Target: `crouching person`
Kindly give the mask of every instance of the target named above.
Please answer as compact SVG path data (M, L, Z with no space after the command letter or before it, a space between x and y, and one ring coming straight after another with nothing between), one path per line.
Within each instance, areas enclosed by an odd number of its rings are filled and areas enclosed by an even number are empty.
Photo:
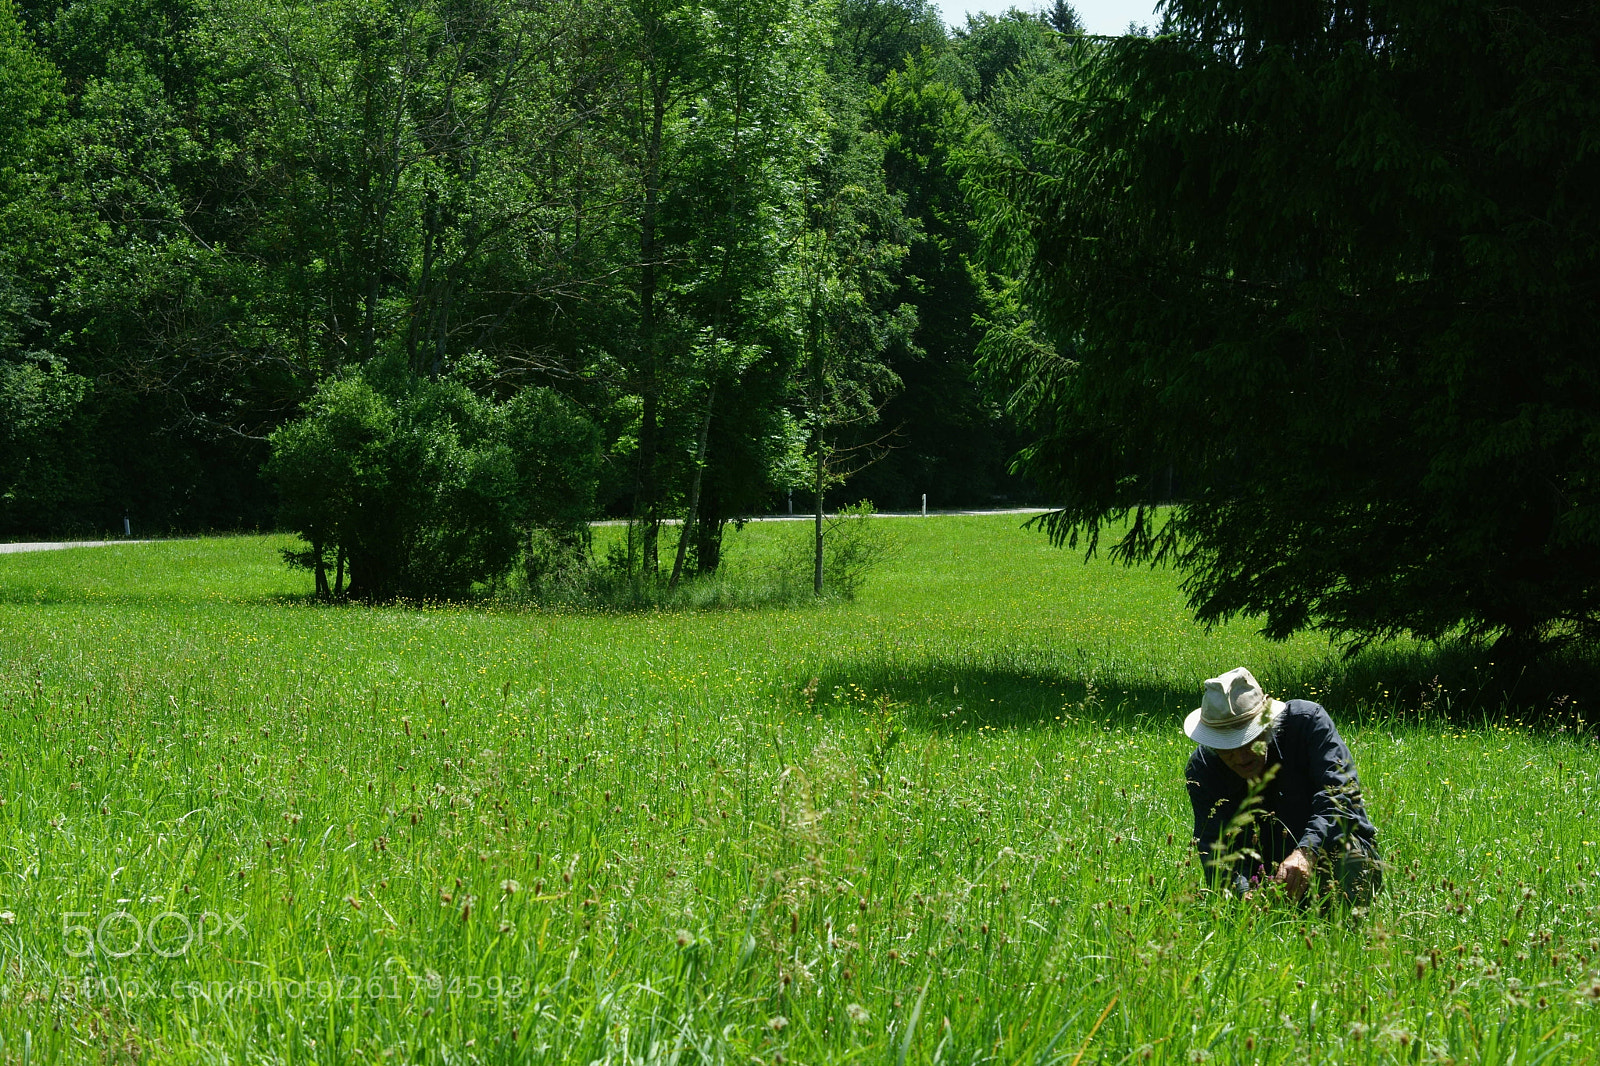
M1381 860L1376 844L1377 832L1365 812L1353 757L1324 708L1310 701L1269 699L1248 669L1238 668L1205 681L1201 706L1186 717L1183 730L1197 745L1186 766L1186 781L1194 816L1194 839L1210 876L1241 895L1260 884L1276 881L1297 901L1309 892L1365 907L1381 886Z

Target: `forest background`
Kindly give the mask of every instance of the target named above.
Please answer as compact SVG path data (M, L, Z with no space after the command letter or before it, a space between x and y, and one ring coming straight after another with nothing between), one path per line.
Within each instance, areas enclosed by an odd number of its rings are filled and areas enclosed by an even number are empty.
M1 536L121 531L125 515L139 533L271 527L280 519L280 480L263 474L273 433L296 419L324 383L343 383L342 412L364 395L407 426L480 423L520 394L528 432L551 434L568 477L545 517L637 516L652 524L698 500L699 531L687 564L711 569L728 519L785 507L791 490L815 487L818 446L826 453L825 485L893 507L1015 503L1029 491L1006 467L1017 434L974 370L984 282L971 257L978 242L950 155L979 138L1027 139L1035 86L1064 62L1073 14L981 16L954 34L919 0L562 2L237 4L212 0L90 0L62 5L0 3L5 207L0 223ZM467 465L484 453L463 430ZM466 473L461 493L484 489Z
M604 515L630 520L615 570L645 584L716 572L728 523L789 507L817 513L813 590L824 590L823 511L864 497L885 508L1047 501L1053 539L1095 548L1104 529L1120 562L1176 563L1201 621L1257 616L1275 639L1317 626L1359 645L1399 636L1496 638L1504 662L1600 636L1600 368L1593 341L1600 273L1600 13L1572 0L1503 5L1166 0L1158 27L1113 38L1084 34L1070 5L973 18L953 33L921 0L413 0L246 4L225 0L85 0L0 7L0 535L277 527L297 532L323 597L457 599L519 572L531 585L591 564L588 522Z

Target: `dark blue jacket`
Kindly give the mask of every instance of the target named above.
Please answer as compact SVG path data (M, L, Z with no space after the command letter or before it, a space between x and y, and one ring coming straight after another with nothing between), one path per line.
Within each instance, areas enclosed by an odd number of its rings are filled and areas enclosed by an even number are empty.
M1222 874L1224 865L1210 862L1214 855L1220 857L1253 850L1261 857L1237 859L1243 874L1255 873L1257 861L1265 864L1269 873L1296 848L1313 848L1322 853L1335 853L1352 844L1375 854L1376 830L1364 811L1360 785L1352 756L1326 711L1316 702L1289 700L1267 752L1268 766L1277 771L1262 789L1252 815L1231 842L1222 841L1250 788L1209 749L1199 746L1186 764L1186 782L1194 814L1195 841L1210 869Z

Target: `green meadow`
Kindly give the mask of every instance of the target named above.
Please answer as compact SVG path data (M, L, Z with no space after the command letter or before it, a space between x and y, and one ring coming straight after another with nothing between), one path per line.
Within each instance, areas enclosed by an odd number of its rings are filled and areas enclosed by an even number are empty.
M1007 517L888 519L901 546L854 601L785 608L599 613L536 611L509 604L415 608L320 607L277 557L284 538L244 536L0 557L0 1061L215 1063L1193 1063L1600 1062L1600 746L1571 699L1527 699L1510 710L1462 663L1425 648L1386 648L1347 661L1320 636L1268 644L1245 621L1209 631L1189 620L1176 574L1085 562ZM1180 725L1207 675L1248 664L1275 695L1324 701L1355 753L1388 868L1385 890L1365 914L1232 900L1207 891L1191 847ZM806 526L762 522L730 536L729 569L756 572Z

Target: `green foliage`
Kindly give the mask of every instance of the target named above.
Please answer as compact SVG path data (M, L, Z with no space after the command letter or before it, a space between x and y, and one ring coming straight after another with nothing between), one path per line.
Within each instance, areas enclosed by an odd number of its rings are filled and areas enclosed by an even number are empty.
M794 300L803 317L807 352L801 387L806 394L807 418L815 427L875 423L879 406L901 383L890 364L914 355L915 307L900 300L896 283L913 229L884 178L884 138L868 126L862 100L844 92L835 101L825 144L805 178L806 227L794 263Z
M469 6L412 0L389 6L352 2L224 5L206 27L209 50L234 58L235 119L251 123L243 135L252 176L265 182L254 203L263 220L246 238L284 307L267 341L322 370L360 364L386 353L419 374L447 373L472 351L486 352L500 366L535 348L553 307L592 278L598 248L571 222L587 189L569 171L585 165L585 109L610 98L616 76L590 48L601 27L581 1L541 9L514 2ZM603 212L587 222L603 229L608 220ZM604 166L586 176L604 181Z
M1034 438L1021 465L1064 505L1048 522L1056 538L1095 544L1105 523L1133 516L1112 552L1127 562L1173 559L1188 571L1191 605L1204 620L1259 614L1273 637L1319 625L1359 643L1401 634L1500 633L1513 645L1600 632L1600 502L1593 473L1600 430L1600 377L1594 356L1592 283L1600 241L1600 170L1582 132L1600 122L1600 19L1589 4L1270 4L1184 0L1167 6L1167 34L1090 49L1072 87L1046 118L1030 164L994 159L977 185L995 252L1027 277L1026 304L1058 353L1008 359ZM1143 506L1172 487L1183 503L1166 522Z
M65 508L78 522L102 522L131 505L136 527L269 522L275 501L257 475L270 437L324 377L378 358L408 362L426 375L484 361L501 395L530 382L570 381L581 350L572 332L591 328L600 336L615 295L593 293L595 276L617 270L609 204L618 166L586 124L615 89L611 55L593 47L602 19L578 5L536 11L524 4L252 5L164 0L76 0L51 9L30 6L33 33L64 71L71 116L70 165L57 197L83 214L77 246L51 246L45 267L65 277L53 304L32 303L72 369L97 382L81 422L77 469L90 484Z
M515 467L524 540L521 552L523 578L531 586L567 589L588 566L590 542L589 521L595 510L596 492L602 473L603 454L599 428L548 388L527 388L517 393L505 406L506 440Z
M89 380L67 368L48 323L60 256L74 244L71 190L65 160L66 102L59 73L33 44L12 0L0 0L0 528L22 524L52 512L74 489L71 423L89 389Z
M582 540L584 519L592 505L598 460L595 428L549 392L533 390L497 405L448 380L415 382L396 395L385 394L360 375L326 382L306 405L304 418L275 432L269 470L279 486L283 524L299 533L310 550L285 554L289 562L316 571L318 594L366 599L457 599L470 594L475 584L505 576L534 528L546 530L560 545ZM331 587L325 576L330 564L336 569ZM351 583L340 584L347 566Z
M847 600L854 600L865 585L869 576L895 557L901 547L900 539L883 518L876 517L872 502L865 500L842 508L824 519L823 550L824 591ZM811 543L792 538L788 545L779 572L797 583L809 583L813 561Z
M1053 30L1062 35L1082 34L1084 25L1075 10L1064 0L1053 0L1044 12L1045 20Z
M882 421L895 429L894 449L853 484L892 506L915 507L924 491L937 507L965 503L986 505L1002 498L1026 498L1030 487L1006 471L1008 459L1020 442L1007 411L991 397L977 366L976 353L983 336L984 287L1005 284L977 269L978 236L973 210L960 184L972 162L1028 153L1049 91L1071 68L1076 53L1036 17L1013 11L1002 17L974 16L943 51L917 56L884 80L870 102L874 127L884 136L886 181L914 225L898 296L916 308L918 325L913 348L892 364L904 387L881 410Z
M819 452L844 455L825 482L906 506L926 489L940 502L983 502L1004 481L1005 426L972 374L976 303L965 260L975 243L951 154L985 125L1022 130L1023 100L1060 57L1039 18L988 19L951 38L936 8L919 0L569 0L247 2L234 0L8 0L0 20L0 338L13 438L31 442L4 462L3 534L104 531L129 514L137 532L269 525L280 504L262 473L274 437L324 381L382 366L419 380L454 377L500 402L532 385L555 389L596 423L604 459L593 511L633 516L638 533L632 565L653 573L662 524L680 515L691 527L683 562L690 573L716 570L724 529L815 479L796 462L820 418L832 427ZM379 390L395 404L412 386L395 381Z
M629 564L626 537L596 537L605 550L601 557L543 542L537 563L527 568L525 581L512 584L497 596L495 603L514 606L531 605L543 610L617 613L704 611L795 610L832 602L836 597L817 598L812 591L807 555L802 559L792 552L784 554L776 566L770 559L756 562L737 556L742 538L736 534L719 542L719 552L730 538L734 543L735 559L712 570L693 573L674 586L663 575L645 575ZM808 550L809 544L791 539L787 543Z
M852 485L893 506L914 506L921 492L929 492L937 507L960 499L983 499L1002 465L993 440L991 420L971 376L972 353L978 337L973 327L974 300L963 259L977 246L952 153L977 133L979 121L959 91L937 75L933 58L923 55L890 75L869 101L873 127L883 137L885 182L901 201L911 225L903 273L894 296L915 309L917 327L910 345L892 353L891 365L903 385L882 408L881 421L895 430L894 447Z
M904 63L926 52L942 51L947 42L947 34L938 7L924 0L840 0L835 9L836 26L833 35L832 74L845 79L859 79L873 85L879 84Z
M841 85L826 143L806 177L805 192L806 224L794 262L793 294L804 332L805 363L796 382L808 436L809 509L816 517L812 573L814 591L820 595L827 589L822 524L827 492L882 458L887 435L878 426L881 407L902 385L894 366L920 354L915 347L916 307L903 300L897 284L914 228L885 179L883 137L866 123L867 112L860 95Z
M0 345L0 522L28 524L28 519L70 497L73 489L73 438L67 426L90 387L87 379L65 370L59 361L34 358L12 359Z
M766 610L814 607L857 599L873 575L882 573L900 555L905 543L889 521L874 514L871 502L864 501L825 517L824 592L818 597L813 586L814 544L811 521L778 521L767 524L730 523L732 531L719 540L720 565L713 570L699 570L674 586L663 575L645 575L629 562L627 527L602 527L591 540L562 542L546 531L535 531L523 572L500 591L493 602L505 605L533 604L541 608L592 611ZM684 535L680 526L666 530L668 537Z
M597 427L570 403L548 388L524 388L504 404L506 440L516 475L524 520L532 520L561 539L569 541L586 537L587 525L594 512L595 496L602 461L601 440Z
M856 598L869 576L894 557L901 547L900 541L883 519L876 517L871 501L863 500L854 505L841 508L825 521L824 548L825 587L848 599Z
M692 552L694 569L705 574L718 566L722 529L731 517L765 509L786 484L794 434L790 379L800 351L796 296L788 281L794 267L803 207L795 194L829 118L821 102L827 83L825 8L799 0L693 2L635 4L628 75L636 91L626 103L624 129L640 165L631 227L637 226L636 319L618 353L627 392L638 398L624 495L635 529L627 559L648 586L658 568L662 522L675 511L695 530L672 570L680 575Z
M1061 44L1060 37L1044 17L1013 7L999 15L979 13L969 15L966 26L957 29L953 48L941 64L941 73L973 103L988 105L994 92L1009 81L1045 74L1052 68Z

